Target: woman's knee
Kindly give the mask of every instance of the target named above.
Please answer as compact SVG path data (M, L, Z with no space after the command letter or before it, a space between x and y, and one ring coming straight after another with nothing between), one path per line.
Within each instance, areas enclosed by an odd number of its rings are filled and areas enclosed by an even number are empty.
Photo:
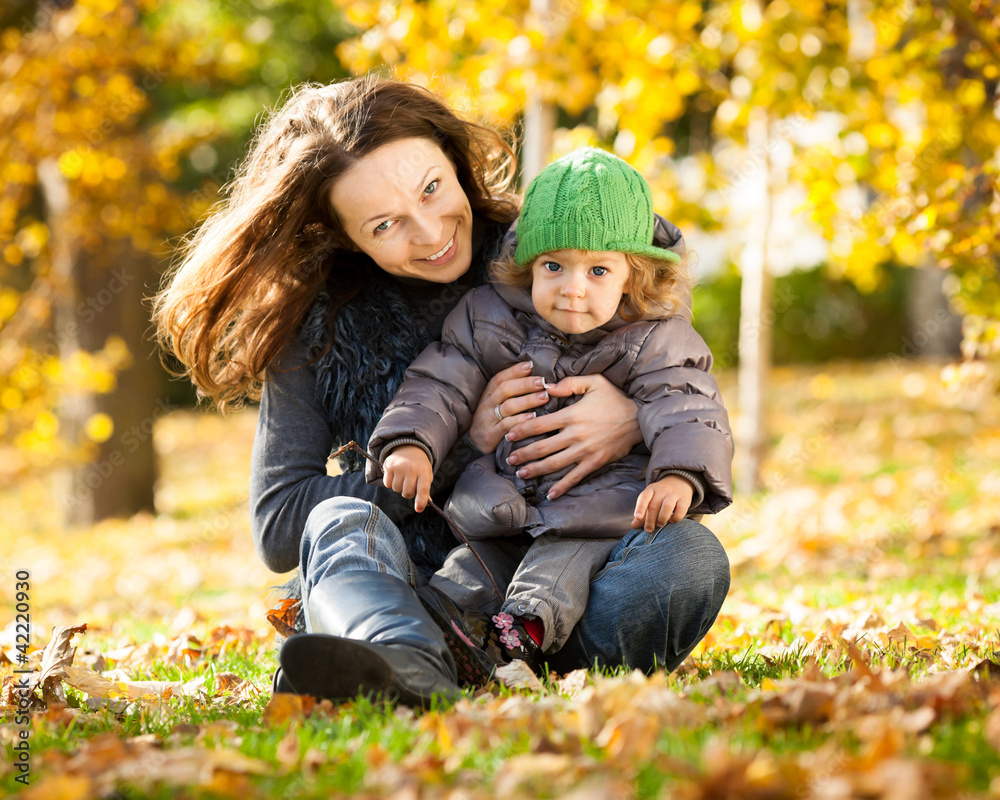
M711 530L696 520L685 519L667 526L659 532L658 536L666 537L671 545L671 558L675 560L693 580L700 580L713 586L724 597L728 591L731 579L730 564L727 553L719 540Z
M369 523L372 516L377 510L370 502L349 497L334 497L317 504L309 514L304 529L300 549L300 563L304 563L308 554L319 538L323 537L328 540L342 537L354 531L363 530Z

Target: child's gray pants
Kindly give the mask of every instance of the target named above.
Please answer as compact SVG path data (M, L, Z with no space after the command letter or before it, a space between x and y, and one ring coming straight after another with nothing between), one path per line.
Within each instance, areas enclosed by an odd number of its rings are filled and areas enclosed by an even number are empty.
M497 597L477 560L465 545L453 549L442 567L430 580L430 585L445 593L462 608L494 614L502 611L517 617L537 617L544 626L543 652L550 653L560 650L583 615L588 603L592 578L607 564L610 554L621 539L570 539L544 534L533 540L527 535L473 541L473 545L487 564L504 565L493 574L502 591L504 576L513 574L503 599Z

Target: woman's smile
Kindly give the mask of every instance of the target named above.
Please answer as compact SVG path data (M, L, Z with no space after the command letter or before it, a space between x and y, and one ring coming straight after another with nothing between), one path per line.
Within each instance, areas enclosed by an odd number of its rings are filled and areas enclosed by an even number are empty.
M425 258L424 260L434 262L438 262L445 257L446 254L453 250L453 247L455 243L455 234L441 250L434 254ZM450 259L444 258L445 262Z

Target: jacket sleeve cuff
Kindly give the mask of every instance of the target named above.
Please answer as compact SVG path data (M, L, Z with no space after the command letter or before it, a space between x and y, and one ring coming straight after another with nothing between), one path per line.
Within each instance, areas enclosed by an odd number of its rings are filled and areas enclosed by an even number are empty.
M423 442L418 439L411 437L401 437L391 441L384 445L379 456L380 462L383 465L390 452L398 447L405 445L411 445L419 447L427 456L434 468L434 457L429 447Z
M701 505L705 497L704 483L698 474L685 470L672 468L662 470L658 473L657 480L661 479L667 475L677 475L691 483L694 490L694 496L690 505L690 509L694 509Z

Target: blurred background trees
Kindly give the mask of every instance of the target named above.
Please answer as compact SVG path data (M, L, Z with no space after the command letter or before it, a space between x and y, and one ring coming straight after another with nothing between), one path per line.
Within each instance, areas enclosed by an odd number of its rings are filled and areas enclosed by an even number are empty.
M142 0L82 0L78 2L25 2L6 6L0 21L2 32L0 111L2 182L0 201L0 251L3 255L3 292L0 296L0 428L8 445L0 473L8 480L28 472L59 468L67 520L80 523L152 508L156 468L151 432L157 418L187 396L169 388L151 343L147 303L176 244L214 202L257 117L288 84L306 76L327 82L345 75L332 50L344 33L337 16L320 3L269 3L267 16L251 5L208 0L176 4Z
M174 246L215 201L259 114L292 82L330 80L376 68L431 86L456 105L518 135L526 106L535 108L552 158L586 143L606 147L632 162L653 183L657 210L680 225L697 257L696 323L725 369L754 352L760 377L771 362L884 357L907 359L929 352L955 354L956 313L964 318L964 361L947 372L950 381L985 380L982 361L995 353L1000 303L997 256L1000 41L1000 3L990 0L967 3L855 0L831 3L751 0L702 2L377 0L333 3L317 0L20 2L0 11L0 185L0 428L4 443L0 480L75 463L67 488L67 512L79 520L150 506L155 475L150 432L159 413L193 398L165 381L150 354L145 305ZM741 374L739 413L744 453L767 444L766 434L747 377ZM737 468L744 486L755 487L753 460Z

